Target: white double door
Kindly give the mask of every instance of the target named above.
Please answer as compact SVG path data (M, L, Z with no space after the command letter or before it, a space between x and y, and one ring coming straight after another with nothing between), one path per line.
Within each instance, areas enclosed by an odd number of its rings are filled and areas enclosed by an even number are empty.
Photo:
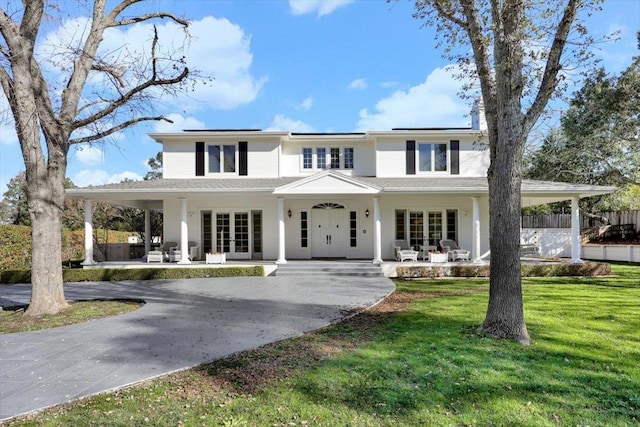
M312 245L312 257L317 258L346 258L346 244L348 236L348 224L345 209L312 209L311 224L312 231L311 235Z
M249 212L233 212L231 213L216 213L216 223L215 246L218 251L225 252L230 259L250 259L250 233Z

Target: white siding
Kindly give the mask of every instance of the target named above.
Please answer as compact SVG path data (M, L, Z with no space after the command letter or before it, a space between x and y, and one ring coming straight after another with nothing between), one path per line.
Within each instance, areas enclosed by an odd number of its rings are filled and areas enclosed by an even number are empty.
M279 172L278 153L279 142L258 142L248 141L248 155L247 164L248 168L247 172L249 177L258 177L262 178L273 177L278 177Z
M386 260L393 259L394 255L391 243L395 240L395 211L401 209L423 211L445 211L449 209L458 209L458 245L462 248L472 250L472 198L465 196L388 196L380 199L380 204L382 223L382 257ZM488 238L489 231L488 212L488 200L485 196L479 199L480 209L481 237L481 253L485 254L489 249Z
M448 143L451 140L460 140L459 157L459 174L451 176L462 177L471 177L486 176L487 170L489 166L489 150L483 146L478 144L474 144L473 140L459 138L454 135L450 135L445 137L429 138L411 135L402 137L404 139L381 139L377 142L376 163L377 171L376 176L381 177L402 177L407 176L406 171L406 140L415 140L416 144L420 142ZM429 173L423 173L417 172L415 176L429 176ZM442 172L435 172L432 176L443 176ZM450 171L443 175L450 175ZM416 161L418 154L416 151Z
M163 178L190 178L195 176L195 141L190 143L180 142L165 142L163 145Z

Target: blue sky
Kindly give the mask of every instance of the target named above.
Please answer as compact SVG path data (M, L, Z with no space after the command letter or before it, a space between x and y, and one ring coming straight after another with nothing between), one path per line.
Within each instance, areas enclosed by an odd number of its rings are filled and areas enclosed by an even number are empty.
M313 0L283 1L255 0L233 1L185 0L157 0L149 3L152 9L169 11L192 21L188 61L190 66L215 76L213 83L178 99L166 99L157 103L158 111L174 120L175 124L159 123L141 124L104 142L87 147L71 147L67 176L80 186L117 182L125 178L140 179L146 172L146 161L162 147L147 136L147 132L202 128L251 128L322 132L390 129L394 127L447 126L469 126L469 101L457 97L461 85L446 68L448 64L435 47L433 31L412 18L412 2L402 1L388 3L382 0ZM619 72L629 64L633 55L637 55L635 32L640 28L640 2L636 0L607 0L602 11L587 20L588 29L597 37L619 29L621 40L598 46L595 52L609 72ZM6 102L0 94L0 193L6 192L6 183L25 168L15 134L7 121ZM56 40L60 33L60 28L48 28L43 36L44 40ZM115 45L122 41L121 35L104 41ZM78 20L61 24L78 26ZM66 6L78 4L68 0Z

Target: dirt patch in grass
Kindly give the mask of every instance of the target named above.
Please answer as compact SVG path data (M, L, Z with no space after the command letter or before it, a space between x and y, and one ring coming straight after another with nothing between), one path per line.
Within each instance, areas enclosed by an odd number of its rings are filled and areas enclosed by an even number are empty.
M461 290L453 292L426 293L418 292L395 292L374 307L328 329L320 330L293 340L287 340L264 346L254 350L248 351L200 366L192 370L176 374L172 382L182 386L167 391L175 394L164 397L186 398L201 395L204 389L214 392L218 397L223 396L252 395L261 389L289 377L299 371L319 366L322 362L336 354L352 350L375 338L376 333L388 316L406 311L412 302L419 299L441 297L449 295L461 295L478 292L478 290Z
M80 301L72 301L67 308L55 315L45 315L33 317L25 315L26 305L22 306L6 307L0 311L0 333L9 333L33 331L80 323L101 318L113 316L136 310L144 305L144 301L138 300L82 300Z

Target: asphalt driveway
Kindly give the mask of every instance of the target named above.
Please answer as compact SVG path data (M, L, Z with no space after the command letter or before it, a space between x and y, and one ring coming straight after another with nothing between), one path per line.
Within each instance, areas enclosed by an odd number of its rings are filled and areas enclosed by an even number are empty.
M143 299L147 303L140 309L123 315L41 331L0 335L0 420L79 398L103 392L193 366L317 329L340 320L350 311L372 306L395 289L393 282L383 277L367 278L345 277L246 277L135 282L116 282L69 284L65 286L66 299L119 298ZM4 306L28 302L30 294L29 285L0 286L0 303Z

